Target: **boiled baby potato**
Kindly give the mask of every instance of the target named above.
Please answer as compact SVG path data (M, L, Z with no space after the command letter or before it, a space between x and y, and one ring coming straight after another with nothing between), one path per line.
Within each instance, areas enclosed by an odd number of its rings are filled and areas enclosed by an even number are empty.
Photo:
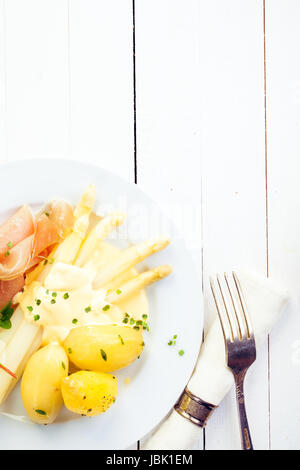
M64 345L70 359L78 368L83 369L105 372L114 371L126 367L137 358L141 354L143 346L142 330L126 326L113 325L107 325L83 326L72 329L65 341Z
M31 420L40 424L48 424L54 421L63 403L61 391L61 380L68 375L68 369L69 361L66 352L59 344L49 344L32 355L27 364L22 378L21 387L21 395L24 406Z
M79 371L63 379L61 385L63 399L66 407L71 411L78 414L90 416L96 416L106 411L116 399L117 391L117 380L115 376L101 372Z

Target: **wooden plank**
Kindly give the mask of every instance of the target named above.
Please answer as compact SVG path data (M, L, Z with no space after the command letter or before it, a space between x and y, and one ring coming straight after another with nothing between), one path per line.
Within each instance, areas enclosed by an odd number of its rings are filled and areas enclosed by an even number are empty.
M262 1L214 0L209 2L200 0L200 43L201 73L200 78L202 127L201 137L203 164L202 176L203 186L203 235L205 304L208 324L215 312L207 277L213 273L240 268L266 275L265 156L264 129L264 89L263 6ZM260 352L257 360L247 375L245 389L250 427L252 431L254 447L258 449L268 448L268 353L266 345ZM231 392L215 412L205 430L205 449L240 449L239 428L234 391Z
M198 25L199 17L198 2L194 0L187 3L181 0L153 1L140 0L135 2L136 48L136 103L137 143L137 183L153 197L176 223L194 260L199 278L199 291L201 287L201 172L200 149L199 60L198 50L199 46ZM196 448L203 448L202 438ZM159 227L163 231L168 231L168 227Z
M298 45L300 40L299 22L300 18L300 3L296 0L267 0L266 6L267 117L269 209L269 274L290 289L292 298L290 313L276 328L270 338L270 376L271 392L270 396L271 430L271 449L300 449L300 404L298 391L300 383L299 369L300 345L299 291L300 275L300 237L298 217L300 206L299 172L300 136L299 130L300 122L300 66Z
M5 117L7 154L5 158L16 159L54 155L66 152L68 148L68 89L67 52L68 48L67 33L67 0L29 0L25 2L21 0L11 0L5 3L5 49L6 71L6 110Z
M71 0L69 15L70 55L70 86L71 106L70 110L71 142L71 154L75 157L96 163L132 181L134 180L134 170L133 147L134 143L133 114L133 69L132 20L132 7L131 0L114 0L110 1L88 0Z

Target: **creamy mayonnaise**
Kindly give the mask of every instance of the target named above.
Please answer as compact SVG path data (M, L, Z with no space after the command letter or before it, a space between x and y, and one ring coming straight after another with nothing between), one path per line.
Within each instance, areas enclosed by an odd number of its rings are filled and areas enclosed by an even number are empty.
M133 268L124 272L100 289L93 289L94 270L87 267L79 267L59 262L55 262L51 267L47 267L48 272L46 277L43 281L35 280L25 287L23 292L16 295L14 301L20 305L27 321L44 327L43 341L44 344L54 340L61 342L65 339L71 329L78 326L99 324L122 323L125 312L137 320L142 318L143 313L148 315L148 302L145 290L138 291L116 305L109 304L105 298L108 292L118 289L123 283L131 279L139 273ZM102 243L99 271L120 253L119 249L109 243Z

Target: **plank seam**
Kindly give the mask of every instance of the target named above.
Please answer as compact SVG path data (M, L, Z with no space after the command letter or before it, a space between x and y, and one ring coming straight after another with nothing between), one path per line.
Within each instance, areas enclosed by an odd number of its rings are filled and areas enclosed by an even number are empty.
M263 40L264 48L263 46L264 56L264 120L265 148L265 188L266 200L265 204L266 218L266 274L269 278L269 217L268 184L268 144L267 140L268 136L267 129L267 65L266 42L266 2L267 1L263 0ZM269 334L267 340L268 362L268 416L269 426L268 433L269 431L268 439L269 449L271 449L271 398L270 375L270 337Z
M136 120L136 49L135 26L135 0L132 0L132 17L133 25L132 23L133 29L133 98L134 120L134 183L137 184L137 143Z

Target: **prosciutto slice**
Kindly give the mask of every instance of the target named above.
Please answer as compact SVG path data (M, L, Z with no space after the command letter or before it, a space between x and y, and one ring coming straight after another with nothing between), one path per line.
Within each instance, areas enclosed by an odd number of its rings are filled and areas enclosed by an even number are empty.
M0 281L0 310L2 310L9 302L14 296L16 294L23 288L25 280L24 279L24 275L22 275L10 281Z
M50 206L47 213L42 213L36 219L28 206L23 206L11 217L6 222L0 226L0 280L1 284L0 297L0 301L6 296L6 292L12 291L21 285L21 279L29 268L31 268L43 258L44 254L49 252L49 248L60 242L67 230L72 228L73 224L73 209L66 201L54 201ZM16 281L10 283L6 281Z
M9 245L15 246L26 238L34 233L34 217L30 208L26 205L24 205L11 217L3 224L0 227L0 258L9 250Z

